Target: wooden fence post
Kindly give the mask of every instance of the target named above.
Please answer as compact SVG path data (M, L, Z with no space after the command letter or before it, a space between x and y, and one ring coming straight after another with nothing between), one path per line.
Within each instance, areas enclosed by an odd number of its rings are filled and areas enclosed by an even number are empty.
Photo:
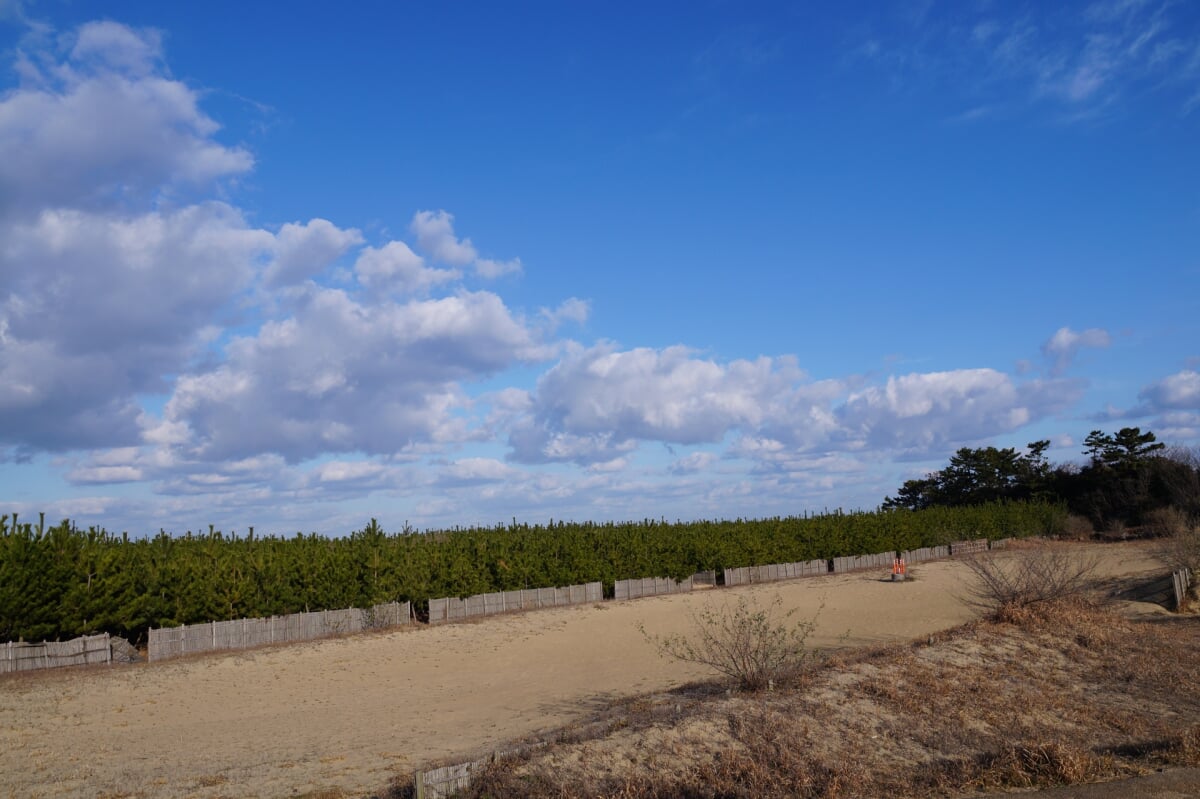
M416 771L414 776L415 794L415 799L425 799L424 772L422 771Z

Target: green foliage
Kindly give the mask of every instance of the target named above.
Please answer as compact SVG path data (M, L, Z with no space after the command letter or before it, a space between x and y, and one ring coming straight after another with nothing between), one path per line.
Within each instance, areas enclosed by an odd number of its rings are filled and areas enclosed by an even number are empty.
M1123 428L1114 435L1108 435L1099 430L1092 431L1085 440L1086 447L1084 454L1089 455L1093 466L1121 469L1134 469L1144 462L1151 453L1165 448L1164 443L1157 443L1155 434L1148 431L1143 434L1139 428Z
M133 538L94 528L79 530L67 520L53 527L0 517L0 641L54 639L104 631L137 640L153 627L376 604L388 601L413 601L419 608L431 598L602 581L611 589L614 580L652 575L682 578L702 570L918 548L967 537L1003 538L1054 533L1066 521L1064 508L1043 503L1006 502L985 506L906 511L831 513L803 516L668 523L650 519L639 522L512 524L417 533L409 527L390 535L375 521L343 538L298 534L292 537L226 534L219 531Z
M1097 529L1110 528L1113 524L1142 525L1154 509L1176 507L1191 515L1200 515L1200 460L1193 451L1167 448L1157 441L1154 433L1136 428L1123 428L1111 436L1096 429L1084 440L1089 462L1080 468L1069 464L1052 467L1044 457L1049 441L1031 442L1023 455L1010 448L959 449L946 467L927 476L905 482L894 497L886 497L883 508L916 510L974 505L1004 500L1063 503L1074 513L1084 517Z
M895 498L889 497L884 500L884 508L905 508L917 510L938 506L965 506L1007 500L1046 499L1049 467L1044 454L1051 442L1043 440L1027 444L1028 453L1019 455L1014 448L999 449L991 447L977 449L961 448L951 458L948 466L923 478L906 481Z

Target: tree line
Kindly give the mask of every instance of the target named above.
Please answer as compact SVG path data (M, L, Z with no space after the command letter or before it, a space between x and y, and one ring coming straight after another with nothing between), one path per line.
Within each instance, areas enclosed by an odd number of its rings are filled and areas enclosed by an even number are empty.
M81 529L67 520L52 526L0 517L0 641L65 638L102 631L138 640L149 628L404 601L424 607L431 598L602 581L610 595L614 580L647 576L684 577L703 570L918 548L966 537L1002 538L1058 532L1067 516L1064 507L1048 501L1001 501L989 505L849 513L838 511L790 517L680 522L647 519L639 522L510 524L423 532L407 528L388 534L375 520L344 537L231 534L215 531L136 538L95 527Z
M893 497L886 497L882 509L922 510L937 507L960 507L1005 500L1063 503L1071 513L1087 518L1096 529L1141 525L1154 510L1173 507L1194 518L1200 515L1200 458L1195 450L1167 447L1151 432L1132 426L1111 434L1095 429L1086 437L1082 453L1088 457L1084 463L1051 464L1044 455L1051 444L1047 439L1029 443L1023 453L1013 448L959 448L946 467L921 478L906 481Z

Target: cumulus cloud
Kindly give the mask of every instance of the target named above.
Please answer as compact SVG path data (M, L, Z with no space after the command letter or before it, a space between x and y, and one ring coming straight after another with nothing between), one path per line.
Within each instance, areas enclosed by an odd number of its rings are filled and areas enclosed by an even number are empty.
M680 444L717 443L732 427L760 425L769 408L799 374L793 360L761 358L754 361L738 360L725 364L694 357L693 350L680 346L657 350L642 348L619 352L610 343L586 349L576 348L538 380L533 418L512 434L514 457L521 461L568 460L592 462L611 459L626 451L632 441L649 440Z
M479 256L470 239L459 239L455 236L453 228L453 215L441 210L437 211L417 211L410 224L410 229L416 237L418 246L424 252L429 253L434 260L453 266L467 266Z
M361 232L355 229L341 229L325 219L314 219L305 224L291 223L283 225L276 238L275 259L267 268L264 274L264 283L269 289L296 284L318 275L353 247L363 243Z
M868 447L925 452L945 450L957 443L974 441L1010 432L1071 405L1082 395L1083 385L1077 381L1064 380L1015 382L1007 375L992 369L968 369L943 372L917 373L889 378L884 386L872 386L850 395L837 414L850 439Z
M1011 432L1070 406L1080 398L1084 384L1067 379L1018 381L991 368L890 376L884 384L866 384L859 380L809 382L790 358L739 360L723 363L700 357L686 348L616 350L610 343L588 349L576 348L540 378L529 411L511 428L511 458L523 462L572 461L588 465L624 455L642 441L682 444L719 444L732 433L736 436L728 454L792 472L809 471L813 453L887 451L902 454L929 453ZM676 473L707 463L707 454L696 454L671 466ZM846 467L849 461L818 461L828 466Z
M1107 348L1111 343L1111 338L1107 331L1099 328L1091 328L1077 332L1068 327L1061 327L1042 346L1043 355L1051 362L1053 374L1061 374L1069 367L1081 348Z
M355 262L355 274L362 284L374 289L408 293L424 292L439 285L455 281L462 275L456 270L428 268L423 258L415 253L404 242L392 241L379 248L366 247Z
M220 178L243 174L253 167L253 157L243 148L227 146L213 139L219 125L198 109L198 92L164 74L160 62L160 37L156 32L135 30L109 21L80 27L65 53L37 38L20 57L22 84L0 100L0 164L0 215L25 213L47 207L84 207L128 197L145 197L171 186L202 186Z
M1200 372L1192 370L1184 370L1167 377L1145 388L1139 393L1139 397L1151 412L1170 410L1200 411Z
M478 457L460 459L443 469L437 481L440 486L471 486L503 482L519 477L521 473L513 467L495 459Z
M193 435L193 455L211 461L259 452L277 452L294 461L326 452L394 453L418 441L455 441L468 436L465 419L455 413L466 401L457 382L486 377L519 362L541 359L546 354L527 327L493 294L483 292L405 303L361 304L340 290L316 289L290 318L265 323L257 334L231 342L225 363L208 373L183 375L166 408L165 419L186 425Z
M553 310L545 308L540 310L540 314L552 331L567 322L582 324L587 321L591 311L591 306L589 302L575 297L570 297Z
M416 238L418 249L427 254L435 261L454 267L472 266L476 274L486 279L493 279L509 274L521 273L522 268L521 259L498 260L481 257L469 238L459 239L455 234L453 226L453 215L443 210L433 211L417 211L410 224L410 230Z
M128 444L138 436L136 394L166 391L165 374L182 371L201 345L203 332L217 311L252 280L256 260L274 245L269 233L248 228L238 211L224 204L212 203L173 211L127 216L68 209L46 210L33 219L9 223L0 252L0 380L0 441L48 449Z

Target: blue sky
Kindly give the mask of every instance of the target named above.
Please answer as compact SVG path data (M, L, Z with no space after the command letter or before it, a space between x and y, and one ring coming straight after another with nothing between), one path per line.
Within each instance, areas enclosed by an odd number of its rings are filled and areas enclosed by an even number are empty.
M294 5L24 2L0 1L0 511L66 517L136 534L204 528L343 534L375 516L389 529L521 520L734 517L875 506L904 480L940 466L956 448L1052 439L1054 460L1077 460L1088 430L1140 426L1179 446L1200 445L1200 14L1191 3L1121 0L1080 3L595 3Z

